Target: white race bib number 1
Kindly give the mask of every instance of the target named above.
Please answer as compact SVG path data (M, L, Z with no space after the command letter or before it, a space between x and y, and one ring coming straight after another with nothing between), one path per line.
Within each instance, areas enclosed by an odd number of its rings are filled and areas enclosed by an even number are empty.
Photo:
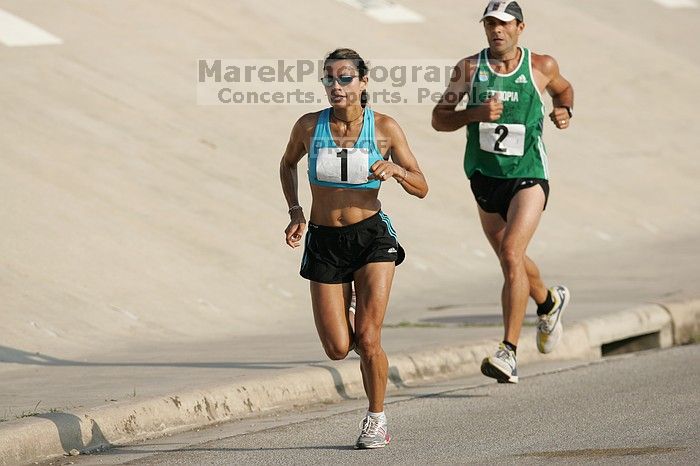
M480 146L482 150L496 154L507 156L524 156L525 131L525 126L521 124L508 124L488 123L482 122L479 124Z
M369 166L369 150L366 148L319 148L316 164L316 176L319 181L347 184L363 184L368 182Z

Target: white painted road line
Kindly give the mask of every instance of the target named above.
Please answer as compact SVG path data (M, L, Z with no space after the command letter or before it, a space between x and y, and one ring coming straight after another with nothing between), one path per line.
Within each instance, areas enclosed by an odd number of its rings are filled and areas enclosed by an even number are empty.
M390 24L407 23L417 23L424 22L425 18L419 14L403 6L387 0L338 0L340 2L362 11L368 16L379 22Z
M679 8L698 8L699 4L697 0L652 0L659 4L668 8L678 9Z
M55 45L63 43L61 39L38 27L6 11L0 9L0 43L10 47L21 46Z

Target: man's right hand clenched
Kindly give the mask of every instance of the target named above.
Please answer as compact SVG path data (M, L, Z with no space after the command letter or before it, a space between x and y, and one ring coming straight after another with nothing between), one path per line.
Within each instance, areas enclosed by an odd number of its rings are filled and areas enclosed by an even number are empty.
M500 100L497 94L495 94L485 101L483 105L479 109L479 121L492 122L498 120L501 116L503 112L503 104Z

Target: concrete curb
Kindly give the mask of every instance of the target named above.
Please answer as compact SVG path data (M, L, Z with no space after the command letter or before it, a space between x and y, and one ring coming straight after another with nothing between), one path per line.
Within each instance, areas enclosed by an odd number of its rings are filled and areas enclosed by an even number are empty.
M0 465L25 464L62 456L73 450L88 452L226 421L320 403L335 402L364 395L360 373L356 359L295 369L273 376L167 396L124 402L72 413L50 413L0 424ZM688 343L700 333L700 300L675 303L646 305L567 326L562 342L553 353L544 356L538 353L531 335L524 334L518 353L519 363L556 359L595 359L625 347L634 349L669 346ZM408 354L390 355L389 391L413 383L459 377L479 372L481 360L493 350L497 341L475 342L455 347L435 348Z
M690 300L686 301L670 303L662 305L671 317L673 332L673 340L675 345L683 344L687 344L697 340L700 336L700 300Z

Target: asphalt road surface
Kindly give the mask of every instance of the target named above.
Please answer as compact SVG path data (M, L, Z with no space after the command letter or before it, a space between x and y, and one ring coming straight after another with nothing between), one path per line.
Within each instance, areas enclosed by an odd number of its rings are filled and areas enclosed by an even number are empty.
M64 459L53 464L140 464L159 465L188 464L360 464L369 461L388 464L484 463L517 464L551 461L559 463L696 464L700 454L700 344L624 355L591 363L573 363L555 366L524 367L519 385L499 385L479 376L432 386L413 388L391 398L386 408L394 440L387 448L370 451L356 451L352 449L365 402L360 400L293 413L279 417L240 422L157 440L146 444L113 449L103 454Z

